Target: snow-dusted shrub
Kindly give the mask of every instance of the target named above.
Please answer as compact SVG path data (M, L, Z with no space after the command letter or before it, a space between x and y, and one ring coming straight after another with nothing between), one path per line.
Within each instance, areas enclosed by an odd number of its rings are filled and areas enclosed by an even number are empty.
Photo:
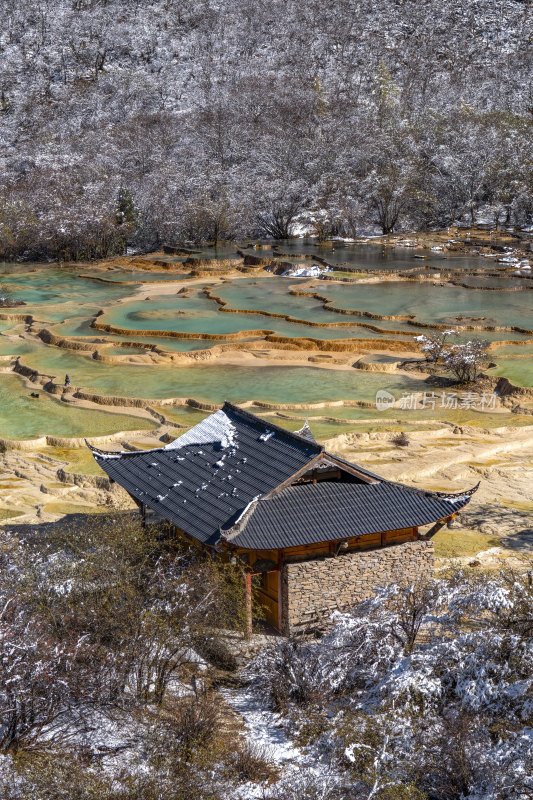
M51 745L84 729L86 715L96 708L119 707L125 710L153 702L160 704L181 670L195 671L204 665L195 647L211 649L218 630L238 621L243 581L226 573L231 569L203 559L169 541L161 532L98 520L84 529L19 541L12 534L3 534L0 546L0 753ZM184 735L191 720L183 718Z
M259 744L244 739L237 742L234 749L229 753L226 762L227 766L239 781L245 781L253 783L263 783L267 781L271 781L279 775L276 768L272 765L268 750Z
M272 787L266 788L264 800L349 800L356 797L334 776L317 775L315 770L308 768L302 768L295 774L293 773L283 778Z
M327 685L327 678L321 653L313 646L294 641L285 641L280 645L265 651L252 667L249 673L259 692L269 700L275 709L285 710L292 704L303 706L319 702Z
M17 800L75 800L117 800L124 797L113 784L112 780L99 769L91 768L79 761L67 752L59 749L53 752L34 754L21 760L18 766L18 780L21 787L21 794L15 796Z
M36 609L24 586L25 578L26 554L15 538L4 532L1 536L2 551L0 577L0 753L16 752L21 748L30 748L44 739L51 743L64 733L66 718L70 709L76 702L76 665L84 646L83 637L69 636L60 641L55 638L47 617Z
M474 339L462 344L456 344L444 350L441 355L445 365L445 369L453 374L458 381L462 383L470 383L475 381L479 374L483 362L486 361L489 342Z
M533 789L533 593L525 576L509 571L492 578L468 579L462 575L408 588L389 587L348 613L333 615L331 631L319 641L294 650L299 671L307 658L312 667L307 677L309 694L319 691L328 722L316 738L309 739L312 752L344 778L344 798L413 798L425 796L439 800L512 800L529 797ZM257 687L276 703L276 687L270 670L283 660L282 647L277 655L270 653L259 657L249 672ZM299 716L304 727L306 709L297 706L289 694L286 699L290 724Z
M81 637L87 657L78 661L79 693L105 703L162 702L169 685L183 666L200 661L195 647L214 650L217 629L237 625L244 617L243 582L229 573L229 568L201 558L175 541L171 546L159 530L143 530L127 521L120 525L113 521L97 520L80 535L78 531L67 531L61 540L49 543L53 551L44 559L37 554L31 569L32 582L31 593L53 627L55 639L64 642Z
M428 336L424 334L421 334L415 337L415 340L419 345L427 360L429 361L436 362L440 359L449 337L458 334L455 330L450 329Z
M391 665L402 653L411 651L422 623L432 623L432 613L438 598L438 585L433 583L423 586L412 586L406 589L392 587L379 591L375 597L364 602L350 613L333 615L334 627L318 644L289 641L262 655L250 669L250 674L260 690L267 692L275 706L283 707L288 703L311 703L328 694L339 694L366 687L369 682L386 675Z
M11 755L2 755L0 758L0 796L5 800L23 800L25 787L25 782L23 778L15 768Z
M461 344L449 344L448 340L450 336L458 334L453 330L448 330L430 337L423 334L414 338L419 345L427 360L436 363L440 363L445 371L452 373L457 380L462 383L470 383L477 379L483 362L486 361L489 342L473 339Z
M266 197L263 204L264 206L258 214L256 222L258 234L261 236L277 239L285 239L290 237L294 230L297 218L304 204L300 194L294 192L291 194L286 194L274 195L271 199Z
M177 759L184 762L193 761L196 755L211 746L217 735L217 731L221 722L221 709L216 697L203 695L197 696L186 696L178 699L170 704L167 724L165 728L165 738L160 740L161 745L167 749L167 755L171 748Z

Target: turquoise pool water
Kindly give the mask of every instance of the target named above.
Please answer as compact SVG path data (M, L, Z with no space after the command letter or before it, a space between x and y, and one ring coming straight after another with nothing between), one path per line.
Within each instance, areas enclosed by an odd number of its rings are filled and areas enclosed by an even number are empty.
M135 396L146 398L189 397L217 402L227 399L237 402L253 399L274 402L317 402L325 399L348 399L365 400L372 399L378 388L400 391L420 386L420 380L394 375L333 370L324 371L315 367L288 366L278 367L246 367L209 365L201 363L188 366L146 365L114 365L95 361L89 357L45 346L23 357L23 363L60 379L68 372L73 385L92 389L103 395Z
M173 271L163 272L156 272L152 270L112 270L100 271L92 273L88 270L84 270L83 275L89 275L109 281L118 283L136 281L140 283L147 282L164 282L188 279L190 273Z
M108 303L134 292L134 287L115 286L88 279L79 278L77 271L65 268L61 270L55 266L50 266L46 269L40 269L32 271L9 273L2 272L2 267L0 263L0 283L9 287L14 297L24 301L30 306L40 306L49 305L53 306L71 304L95 305ZM27 309L23 307L24 314Z
M229 244L227 245L219 245L208 247L203 247L193 248L199 252L191 254L190 258L223 259L227 259L238 258L237 250L239 249L239 244Z
M409 314L423 322L447 322L460 316L485 317L484 324L515 325L533 329L533 291L501 293L490 291L473 291L453 286L435 286L431 283L390 282L367 284L339 284L316 281L312 283L314 292L328 298L334 306L345 309L358 310L384 315L398 315ZM298 290L299 281L285 278L262 279L237 281L216 287L215 294L227 301L232 308L256 309L291 315L295 317L320 322L348 322L350 317L324 309L321 302L311 297L289 294L287 281ZM378 326L401 330L403 322L396 320L375 321ZM307 291L304 279L301 291Z
M0 355L16 355L34 352L35 347L32 341L15 338L12 341L5 336L0 335Z
M30 394L31 390L26 388L19 376L0 374L0 438L17 439L28 439L46 435L73 437L87 435L106 435L123 430L148 429L155 427L150 421L126 415L75 408L35 390L39 394L39 398L32 398Z
M453 286L435 286L431 283L419 283L395 282L385 284L343 285L335 284L328 287L325 293L336 306L349 309L355 308L382 314L412 314L418 319L425 322L447 322L456 319L460 316L485 318L486 324L515 325L533 329L533 295L530 291L506 293L475 291Z
M0 320L0 333L3 333L4 331L8 331L13 328L20 323L18 323L14 321L4 320Z
M289 322L285 320L254 314L235 314L220 312L214 303L206 299L204 307L200 308L197 302L192 310L187 301L176 298L156 298L149 304L144 301L133 301L108 309L101 321L126 330L141 330L145 331L164 330L188 333L203 333L223 335L252 330L270 330L285 336L296 337L310 337L327 339L336 338L373 338L382 334L362 328L349 326L350 319L342 315L324 312L319 306L314 314L308 313L308 318L318 321L344 323L348 325L335 328L322 328ZM305 318L306 310L289 301L287 305L294 316L299 312L301 318ZM266 298L261 303L268 310L273 311L281 307L273 302L269 304ZM275 313L289 313L288 310L276 310Z
M205 340L197 339L174 339L170 337L165 338L147 335L112 334L96 330L90 326L90 321L84 318L70 319L63 323L48 326L56 335L68 337L82 337L88 340L104 342L124 341L139 342L154 344L164 349L177 352L204 349L214 343ZM95 349L99 345L95 344Z
M415 248L387 247L377 244L352 244L340 242L317 244L316 240L308 239L292 239L276 242L264 240L266 244L274 244L281 254L296 255L306 254L320 256L333 265L340 266L344 264L352 268L388 270L413 269L415 268L424 269L428 267L435 270L448 269L470 270L483 268L494 269L496 265L495 261L455 255L449 253L428 251ZM423 259L414 257L422 254L428 257Z
M392 338L396 330L410 334L401 339L408 347L420 330L401 320L366 319L325 310L316 298L289 294L291 286L307 288L308 280L247 277L213 286L213 293L225 299L230 307L286 314L309 322L344 323L336 327L324 328L251 313L225 313L202 292L203 285L193 286L187 295L157 295L157 285L146 300L138 299L137 287L120 283L130 278L131 270L110 271L114 284L79 278L76 269L61 269L56 265L0 265L0 282L11 285L13 294L30 303L19 310L33 314L58 335L84 337L88 340L106 339L112 345L105 352L124 356L144 351L134 343L145 341L174 352L208 348L218 341L154 336L156 330L222 335L251 330L271 330L285 337L325 339ZM402 392L423 391L427 386L416 377L349 370L324 370L314 366L267 366L257 358L257 366L231 367L204 362L181 365L106 364L75 352L46 345L42 342L1 335L25 324L0 319L0 355L22 355L22 362L61 381L68 372L72 383L100 394L148 398L189 397L212 402L259 400L274 403L312 403L338 399L373 401L377 390L384 389L399 397ZM335 306L386 315L411 314L421 321L451 324L458 317L484 317L483 324L514 325L533 329L532 292L474 291L462 288L421 283L336 284L317 280L310 283L314 291L329 298ZM16 375L0 375L1 437L22 438L46 433L72 436L148 426L143 419L73 408L43 395L35 402ZM497 364L493 374L505 375L516 384L533 386L533 359L505 357L529 352L512 344L490 354ZM380 268L386 263L427 264L412 259L412 251L406 251L360 246L349 250L354 258L364 254ZM112 335L90 327L91 318L100 309L105 309L101 321L122 328L144 332ZM376 410L331 408L329 414L347 419L383 418ZM495 340L528 338L518 333L480 331L464 335ZM226 259L236 253L234 245L223 248L204 248L199 256ZM315 251L324 254L328 249L318 248L311 241L289 243L291 253ZM434 262L464 262L465 266L483 267L483 260L437 257ZM129 349L113 345L117 340L132 342ZM353 324L367 322L380 330L374 331ZM261 255L269 254L268 248L249 251ZM503 279L502 285L514 285L515 279ZM176 277L163 272L165 281ZM445 412L451 420L456 412Z
M514 359L510 358L500 357L494 353L494 360L498 366L488 371L488 374L499 376L504 376L510 380L513 384L524 387L533 387L533 356L529 358L520 358Z

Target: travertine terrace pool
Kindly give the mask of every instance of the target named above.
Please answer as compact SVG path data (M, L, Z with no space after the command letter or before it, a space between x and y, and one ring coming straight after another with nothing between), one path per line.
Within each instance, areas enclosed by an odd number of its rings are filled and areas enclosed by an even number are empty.
M492 341L490 374L508 377L513 384L533 387L532 281L481 259L432 253L421 262L409 250L342 244L320 247L306 239L198 249L190 258L210 265L238 263L239 253L311 263L316 255L338 269L361 269L360 279L349 282L278 277L262 270L235 272L221 278L219 268L198 273L186 266L186 257L160 254L149 266L137 261L130 266L0 264L0 283L26 305L0 309L0 438L23 439L39 435L84 436L150 427L146 419L104 409L76 407L75 402L62 403L60 387L68 373L70 385L94 396L163 401L176 398L178 407L188 400L217 405L226 399L239 403L257 402L273 408L326 404L319 414L340 419L384 419L372 404L380 388L396 397L428 389L419 375L393 369L405 354L415 350L414 337L432 325L462 326L461 339L474 336ZM352 368L362 354L374 352L375 371ZM22 377L11 372L16 356L27 373ZM37 372L41 386L39 399L31 397ZM57 386L53 397L47 393L46 380ZM441 270L455 271L451 279L438 277ZM340 399L353 406L327 407ZM419 274L407 280L402 276L415 270ZM324 432L336 424L321 422Z

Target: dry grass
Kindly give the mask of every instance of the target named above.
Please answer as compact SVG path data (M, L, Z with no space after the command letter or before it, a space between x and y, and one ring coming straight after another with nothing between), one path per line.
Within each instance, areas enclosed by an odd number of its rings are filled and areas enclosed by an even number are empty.
M25 512L19 511L12 509L4 509L0 508L0 521L10 520L22 515Z
M335 270L326 274L329 276L334 277L344 278L355 281L367 278L370 276L364 273L357 273L347 272L340 270Z
M228 764L231 771L239 781L257 783L272 782L278 778L279 774L277 769L270 761L267 750L263 747L240 739L235 750L230 756L228 760Z
M78 448L62 448L48 447L40 451L44 454L58 460L60 462L67 463L66 471L91 475L101 475L102 472L88 448L84 447ZM63 464L58 463L58 468Z
M501 541L493 536L470 531L466 529L449 529L445 527L433 537L433 541L435 548L435 556L438 558L454 558L468 556L473 556L482 551L501 545Z
M53 501L45 505L43 511L52 514L92 514L109 513L109 508L98 507L90 504L79 504L57 501Z

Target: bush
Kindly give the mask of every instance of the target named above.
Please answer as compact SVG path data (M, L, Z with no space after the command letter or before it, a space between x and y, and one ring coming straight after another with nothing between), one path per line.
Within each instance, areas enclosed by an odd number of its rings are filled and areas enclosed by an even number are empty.
M230 672L236 672L238 665L236 658L222 638L217 633L206 637L204 640L196 642L196 650L204 659L217 668Z
M276 711L286 712L293 703L298 706L319 705L322 697L326 679L322 670L322 664L316 649L304 643L293 641L284 641L281 645L264 652L251 667L251 676L259 672L258 678L255 682L258 691L266 697Z
M529 733L532 723L533 595L526 576L510 570L495 576L468 577L459 574L421 586L387 587L349 613L336 613L332 630L319 642L303 645L282 644L277 651L263 653L249 669L257 693L266 695L272 707L284 709L286 729L297 720L304 737L307 725L318 712L327 720L323 732L313 730L304 742L315 759L327 763L342 782L341 798L395 800L505 798L529 797L533 789L533 747ZM305 797L302 781L289 784L282 782L272 796L273 800ZM336 797L340 784L324 788L315 784L308 791L310 797ZM305 664L311 666L304 678Z
M136 526L103 519L87 524L82 536L76 527L19 543L12 534L5 533L1 542L0 613L0 754L57 742L76 724L82 725L87 708L121 707L125 709L154 702L162 705L170 684L181 670L198 660L195 647L202 644L228 666L235 666L230 656L216 640L216 630L244 617L244 585L228 568L170 541L159 529L143 530Z
M359 800L359 796L350 791L349 786L344 785L337 779L329 777L318 777L310 769L301 769L297 775L293 775L281 780L278 784L266 790L264 800Z
M245 740L240 740L237 745L234 751L229 754L228 763L231 771L239 781L244 782L260 783L275 780L278 776L278 770L270 763L268 751L263 747L256 744L250 743Z
M400 447L408 447L410 444L410 440L405 432L402 432L392 438L391 441L395 446Z
M192 761L202 761L207 752L213 754L217 749L217 740L220 722L220 707L217 696L203 695L197 697L193 695L175 699L165 707L164 712L158 716L151 735L150 756L155 766L175 769L184 763Z
M24 788L22 796L23 800L81 800L118 800L119 794L113 787L110 778L89 769L70 754L63 751L58 750L53 752L35 755L30 758L25 757L20 760L18 765Z

